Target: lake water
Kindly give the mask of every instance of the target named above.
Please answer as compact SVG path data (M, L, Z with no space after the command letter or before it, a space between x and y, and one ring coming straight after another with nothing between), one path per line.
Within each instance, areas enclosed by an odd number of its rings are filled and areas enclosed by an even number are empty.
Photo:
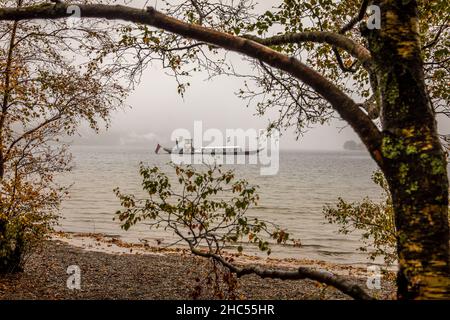
M376 165L366 152L327 152L295 151L281 152L279 174L272 176L261 176L257 165L237 165L233 167L238 175L260 186L261 199L258 207L250 210L248 214L261 217L288 229L293 238L299 238L302 243L302 247L278 246L273 247L273 256L318 259L336 263L363 264L368 262L366 255L356 250L361 245L358 234L343 235L337 234L337 227L328 223L322 213L323 206L328 203L335 203L338 197L351 201L357 201L366 196L376 199L380 198L380 189L370 179L372 172L376 169ZM150 149L144 149L124 147L96 147L74 146L72 150L74 157L74 170L60 178L66 184L72 184L70 198L63 202L60 229L65 231L102 233L120 236L123 240L137 242L141 239L147 239L151 245L156 245L157 240L162 241L162 245L171 243L176 237L161 230L150 230L143 223L126 231L121 230L117 221L113 221L115 211L121 207L113 192L114 187L120 187L122 191L139 194L141 190L141 179L138 173L139 162L151 165L165 166L170 160L170 155L157 155Z

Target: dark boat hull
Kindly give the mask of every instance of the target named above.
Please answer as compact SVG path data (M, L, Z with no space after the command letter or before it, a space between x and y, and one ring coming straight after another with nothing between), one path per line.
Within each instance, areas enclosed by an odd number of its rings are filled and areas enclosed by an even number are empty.
M184 150L179 150L178 152L174 152L174 150L166 148L161 148L169 154L178 154L183 155L181 154L200 155L212 155L210 156L219 155L254 155L259 153L262 149L255 150L237 151L228 151L228 150L221 152L213 152L215 151L209 152L196 152L184 153Z

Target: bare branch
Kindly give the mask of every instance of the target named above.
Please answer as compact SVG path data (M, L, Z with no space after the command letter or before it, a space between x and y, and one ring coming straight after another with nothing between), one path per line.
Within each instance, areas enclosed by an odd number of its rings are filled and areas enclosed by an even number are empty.
M367 115L359 109L358 105L335 85L317 72L305 65L296 58L287 56L251 40L238 37L222 32L203 27L199 25L190 24L168 16L156 10L152 7L148 7L146 11L119 5L114 6L98 4L90 5L79 4L82 16L86 18L103 18L111 20L121 20L150 25L185 37L215 45L228 50L240 53L263 62L288 73L311 87L332 105L339 114L343 120L347 121L357 133L370 151L374 159L381 165L378 155L381 144L381 134L376 126ZM44 5L19 8L6 8L0 9L0 20L49 19L55 19L68 17L67 9L68 4L60 3L55 5Z
M374 300L374 298L369 295L359 286L353 282L343 277L324 270L316 270L305 267L300 267L294 271L283 270L265 269L257 266L239 267L229 262L221 256L213 253L199 250L191 246L191 250L193 254L207 258L211 258L225 266L239 277L246 275L253 274L260 276L262 278L268 278L286 280L290 280L311 279L334 287L353 298L361 300Z
M202 25L203 23L203 21L206 16L203 12L197 0L190 0L190 1L194 7L196 11L199 16L199 24Z
M361 4L360 9L357 15L351 19L348 23L341 28L339 32L340 34L344 34L348 31L349 31L359 22L364 18L366 11L370 2L370 0L363 0L363 1Z
M13 141L11 143L7 149L5 157L6 159L15 145L28 136L29 136L38 131L42 128L51 123L61 118L62 114L63 113L58 113L52 117L43 121L43 122L39 124L35 127L25 132Z
M450 26L448 23L449 17L447 17L442 25L440 26L438 31L433 39L428 43L422 47L422 50L426 50L429 49L434 46L438 43L443 32L450 27Z

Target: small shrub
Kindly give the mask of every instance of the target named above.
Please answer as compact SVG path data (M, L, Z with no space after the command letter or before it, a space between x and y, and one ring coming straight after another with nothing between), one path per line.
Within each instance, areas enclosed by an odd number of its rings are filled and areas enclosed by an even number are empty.
M46 192L36 188L32 183L16 182L9 184L3 180L0 196L0 273L9 273L22 271L27 257L31 252L42 240L46 239L53 226L56 221L56 209L60 201L59 194L59 190L46 190Z
M361 202L351 203L347 202L341 198L338 199L338 203L333 206L328 205L324 207L323 213L330 223L339 225L339 232L343 234L347 234L356 230L362 231L361 240L365 244L358 249L369 254L369 259L374 260L377 256L382 256L387 265L393 264L396 260L396 232L392 202L386 179L380 171L375 171L371 179L383 189L383 196L384 200L380 202L375 202L366 197Z

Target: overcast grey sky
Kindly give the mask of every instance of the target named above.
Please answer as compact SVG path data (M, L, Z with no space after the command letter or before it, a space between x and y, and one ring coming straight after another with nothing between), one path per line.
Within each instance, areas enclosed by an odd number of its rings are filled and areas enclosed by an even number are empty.
M240 88L242 83L238 79L231 77L220 77L206 82L207 74L194 74L191 80L191 86L187 91L183 99L178 95L175 80L166 74L157 64L145 70L140 83L130 95L126 102L131 107L113 114L111 127L108 131L102 130L99 135L95 135L86 129L82 129L80 138L75 139L76 144L129 144L154 147L158 142L162 144L171 144L170 139L171 134L175 129L184 128L192 131L193 121L202 120L204 129L211 128L217 128L221 130L238 128L247 129L251 128L260 129L265 128L268 122L268 117L258 117L254 115L255 110L251 108L246 108L246 102L236 97L234 93ZM314 127L296 142L294 131L288 131L283 134L280 144L281 149L326 150L340 150L346 140L353 139L359 141L351 128L342 129L345 123L333 120L332 124ZM239 68L247 67L237 55L232 55L233 63ZM441 129L446 133L450 133L450 121L441 122ZM134 6L142 5L143 1L131 1ZM264 1L264 6L268 6L275 1Z
M262 117L256 116L254 108L246 108L246 102L236 97L234 93L240 88L240 82L234 77L222 77L207 81L205 74L195 74L191 80L191 87L187 90L184 99L178 95L175 80L167 75L156 66L146 70L140 83L130 95L126 102L131 107L114 113L111 128L107 131L103 130L99 135L95 136L87 130L82 130L82 139L77 139L77 143L88 144L137 144L142 145L148 143L152 149L157 142L166 144L170 143L171 132L179 128L185 128L191 131L195 120L202 120L204 130L211 128L217 128L221 130L238 128L247 129L264 129L269 121L267 116ZM280 145L282 149L341 149L343 144L347 140L356 138L351 129L346 128L340 132L345 123L335 121L330 125L319 126L309 131L296 142L294 131L288 131L283 134Z

